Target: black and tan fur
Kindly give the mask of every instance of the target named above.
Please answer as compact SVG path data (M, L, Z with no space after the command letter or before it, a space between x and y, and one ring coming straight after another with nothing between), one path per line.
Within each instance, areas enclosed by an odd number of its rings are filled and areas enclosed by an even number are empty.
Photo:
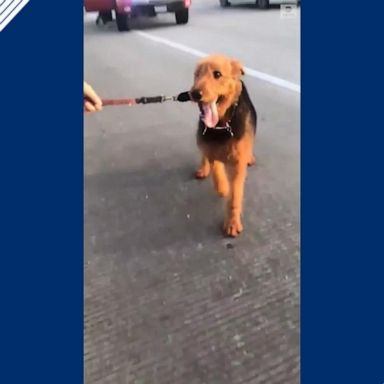
M243 229L241 218L245 180L248 166L255 164L255 158L253 152L257 120L257 115L246 88L241 78L244 74L243 66L237 61L223 56L209 56L201 61L196 68L194 84L190 92L194 101L198 102L201 110L201 105L211 103L217 100L216 106L219 120L217 127L224 127L228 121L230 129L217 129L213 127L209 128L200 119L197 134L197 142L202 154L202 164L196 172L197 179L206 178L212 172L215 189L219 196L228 198L228 207L227 216L223 226L225 235L236 237Z

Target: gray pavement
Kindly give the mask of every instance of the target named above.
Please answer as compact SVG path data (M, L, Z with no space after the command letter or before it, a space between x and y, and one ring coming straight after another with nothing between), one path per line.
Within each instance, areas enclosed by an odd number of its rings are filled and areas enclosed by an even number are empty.
M238 384L242 383L295 384L299 383L299 224L300 94L246 75L245 80L259 116L256 150L258 165L249 170L246 186L244 232L237 240L222 238L220 227L223 216L223 203L214 196L211 181L197 182L191 177L199 159L195 143L195 133L198 110L190 103L106 108L102 113L85 116L85 379L87 384L171 384ZM150 40L137 31L142 31L205 52L219 52L237 57L248 67L297 83L300 79L300 16L295 20L281 20L278 7L265 12L252 7L235 7L223 10L212 0L194 0L189 25L177 27L171 14L135 23L135 31L119 34L114 25L95 27L95 15L85 16L85 77L104 98L163 94L172 95L189 88L197 58L191 54Z

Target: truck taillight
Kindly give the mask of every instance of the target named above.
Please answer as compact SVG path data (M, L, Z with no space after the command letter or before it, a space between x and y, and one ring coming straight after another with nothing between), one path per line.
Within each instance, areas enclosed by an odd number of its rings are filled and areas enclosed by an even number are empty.
M185 7L188 7L186 8L190 7L191 3L191 0L184 0L184 3Z

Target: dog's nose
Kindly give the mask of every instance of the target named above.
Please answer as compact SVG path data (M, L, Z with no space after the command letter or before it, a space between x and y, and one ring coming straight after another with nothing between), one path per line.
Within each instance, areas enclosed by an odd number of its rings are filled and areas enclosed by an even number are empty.
M191 92L192 99L195 101L200 101L202 98L202 92L198 89L193 89Z

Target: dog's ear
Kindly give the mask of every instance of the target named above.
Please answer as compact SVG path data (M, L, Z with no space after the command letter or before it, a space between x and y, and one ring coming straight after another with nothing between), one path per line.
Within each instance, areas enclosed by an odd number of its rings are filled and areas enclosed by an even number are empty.
M232 60L231 63L232 67L232 71L233 75L234 76L239 78L245 74L243 66L238 60Z

